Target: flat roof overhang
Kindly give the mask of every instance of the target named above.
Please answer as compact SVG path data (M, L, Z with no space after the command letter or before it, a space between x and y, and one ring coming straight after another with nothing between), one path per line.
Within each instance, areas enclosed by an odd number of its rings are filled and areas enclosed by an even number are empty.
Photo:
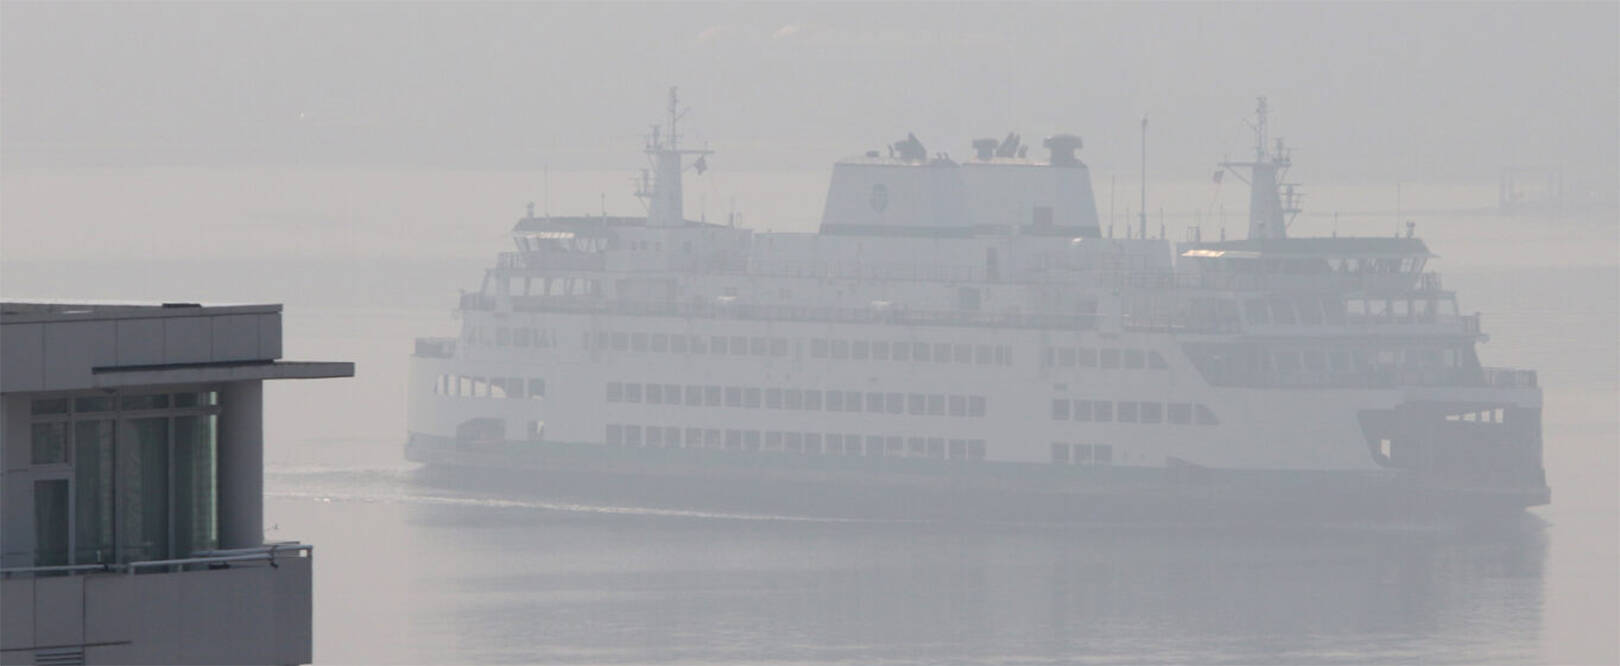
M254 361L250 362L230 362L98 367L92 369L92 388L117 388L154 385L231 382L265 380L339 378L355 376L355 365L351 362Z

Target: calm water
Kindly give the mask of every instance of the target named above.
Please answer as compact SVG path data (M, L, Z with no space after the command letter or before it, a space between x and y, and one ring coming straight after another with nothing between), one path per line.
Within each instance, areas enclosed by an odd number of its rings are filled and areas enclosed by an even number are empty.
M475 287L483 264L503 246L504 225L534 188L533 174L71 173L5 172L3 290L6 296L286 302L287 358L358 361L360 376L350 381L282 382L267 389L270 537L316 544L316 659L328 663L512 662L1179 663L1616 663L1620 556L1620 456L1620 245L1616 219L1515 220L1487 216L1418 218L1447 282L1494 338L1479 351L1486 364L1538 368L1545 391L1546 465L1555 500L1512 524L1470 531L1343 530L1252 533L821 521L790 516L694 514L661 507L581 506L441 485L402 461L405 364L412 337L454 332L449 312L457 287ZM813 221L824 180L776 174L746 184L784 200L780 230ZM1479 204L1476 194L1407 185L1408 205L1463 208ZM618 174L581 186L589 210L599 192L623 189ZM1331 194L1345 201L1378 200L1380 191Z

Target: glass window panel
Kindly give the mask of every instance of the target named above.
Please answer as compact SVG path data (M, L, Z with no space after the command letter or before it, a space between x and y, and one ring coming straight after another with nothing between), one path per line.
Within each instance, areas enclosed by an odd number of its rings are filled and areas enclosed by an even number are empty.
M111 396L90 396L88 397L79 397L74 400L74 411L78 413L84 413L112 411L115 407L115 402Z
M176 555L183 558L193 552L217 548L216 416L212 415L176 416L173 421L174 435L174 528Z
M82 420L74 423L74 438L75 548L74 563L99 563L112 561L114 552L113 475L114 471L113 420Z
M35 552L35 566L55 566L68 564L69 494L68 481L65 479L34 481Z
M66 414L68 407L68 400L64 398L62 399L44 399L32 401L31 410L31 415Z
M32 423L31 464L38 465L62 463L67 462L67 450L66 445L68 424L64 422Z
M118 560L122 562L161 559L169 557L168 454L169 418L122 419L115 456L116 475L118 542Z
M137 410L164 409L169 407L169 396L165 394L154 394L150 395L124 396L121 400L122 410Z

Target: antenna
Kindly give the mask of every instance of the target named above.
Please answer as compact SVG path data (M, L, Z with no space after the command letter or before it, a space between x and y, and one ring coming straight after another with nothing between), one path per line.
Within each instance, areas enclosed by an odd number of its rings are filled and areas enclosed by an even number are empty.
M1139 210L1139 222L1138 239L1145 239L1147 219L1146 215L1147 197L1147 141L1148 117L1144 113L1141 123L1141 206Z

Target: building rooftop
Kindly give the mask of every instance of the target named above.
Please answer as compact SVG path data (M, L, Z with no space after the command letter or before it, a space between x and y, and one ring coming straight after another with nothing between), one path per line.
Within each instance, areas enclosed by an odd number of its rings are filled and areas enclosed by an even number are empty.
M37 301L20 300L0 302L0 324L67 321L133 319L233 314L266 314L281 313L281 304L228 304L206 305L186 302L176 303Z

